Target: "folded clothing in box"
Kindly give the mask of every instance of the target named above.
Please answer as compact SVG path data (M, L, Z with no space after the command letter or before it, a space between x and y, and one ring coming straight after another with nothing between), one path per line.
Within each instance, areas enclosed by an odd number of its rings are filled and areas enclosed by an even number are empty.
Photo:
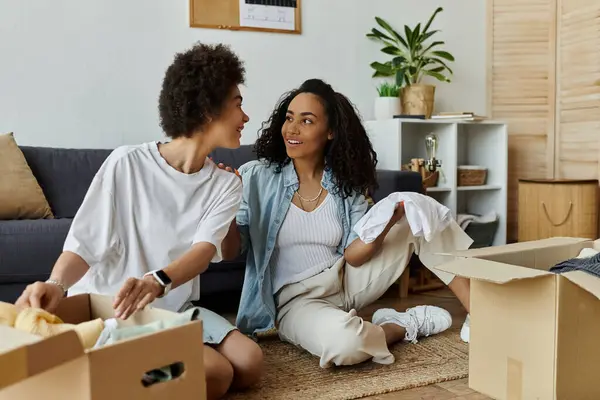
M137 312L126 320L116 320L110 342L95 348L101 336L109 327L114 316L112 298L91 294L73 296L63 299L54 315L38 309L16 310L12 304L0 303L0 371L0 400L11 400L17 398L75 398L79 400L92 400L112 398L144 399L159 400L171 398L200 400L205 399L206 391L203 360L202 327L200 312L190 311L184 315L150 307Z
M69 324L65 323L58 317L44 310L35 308L26 308L19 311L15 305L4 302L0 302L0 324L12 327L22 331L46 338L71 330L75 331L78 335L85 349L88 349L93 347L104 328L103 320L99 318L77 324Z
M549 269L549 272L560 274L573 271L582 271L593 275L600 278L600 253L596 250L592 248L584 248L577 257L568 259L560 263Z

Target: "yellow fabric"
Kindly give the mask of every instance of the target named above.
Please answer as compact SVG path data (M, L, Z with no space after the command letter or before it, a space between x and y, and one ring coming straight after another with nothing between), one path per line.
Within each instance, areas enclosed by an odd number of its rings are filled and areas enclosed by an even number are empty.
M14 326L14 323L18 313L16 307L12 304L7 303L3 302L0 302L0 325L4 325L12 327Z
M0 220L17 219L30 219L53 218L53 214L46 198L40 186L32 172L22 152L19 148L12 133L0 134Z
M28 308L18 311L14 305L7 303L0 302L0 323L11 326L17 329L43 337L48 337L59 334L66 331L73 330L77 333L85 349L92 348L95 344L104 328L104 322L100 318L78 324L69 324L65 323L58 317L42 309Z

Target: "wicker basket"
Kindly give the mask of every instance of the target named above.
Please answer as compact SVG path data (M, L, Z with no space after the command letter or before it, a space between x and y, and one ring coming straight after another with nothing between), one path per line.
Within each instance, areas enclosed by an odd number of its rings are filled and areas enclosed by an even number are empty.
M480 186L485 185L487 176L487 169L483 167L479 166L458 166L458 186Z

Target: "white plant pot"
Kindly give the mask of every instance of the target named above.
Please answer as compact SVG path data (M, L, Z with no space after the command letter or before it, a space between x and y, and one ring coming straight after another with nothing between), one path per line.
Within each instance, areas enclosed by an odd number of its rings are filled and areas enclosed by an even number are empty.
M377 97L375 100L374 111L375 119L378 120L392 119L396 115L401 114L401 102L399 97Z

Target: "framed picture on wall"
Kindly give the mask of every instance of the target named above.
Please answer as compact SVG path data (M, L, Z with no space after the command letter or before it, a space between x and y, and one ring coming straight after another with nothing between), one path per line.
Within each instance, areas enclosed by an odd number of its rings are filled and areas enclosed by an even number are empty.
M301 34L301 0L220 0L216 2L212 0L190 0L190 27L202 28L255 31L296 34Z

